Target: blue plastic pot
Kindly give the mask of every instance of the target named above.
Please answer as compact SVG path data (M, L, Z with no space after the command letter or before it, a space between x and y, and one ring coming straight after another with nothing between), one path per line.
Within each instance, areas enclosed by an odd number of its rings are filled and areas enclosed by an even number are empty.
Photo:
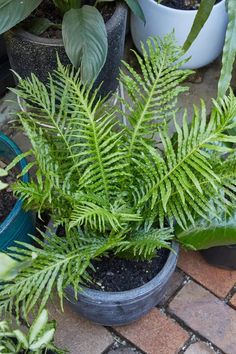
M33 241L28 234L35 234L35 218L33 214L29 212L25 212L22 207L22 201L18 200L10 213L2 223L0 223L0 249L5 250L9 247L15 245L13 241L20 241L30 243ZM4 158L8 161L12 161L17 155L21 154L20 149L10 139L0 132L0 157ZM22 159L17 166L21 172L27 164L26 160ZM29 176L27 172L21 179L25 182L29 182Z

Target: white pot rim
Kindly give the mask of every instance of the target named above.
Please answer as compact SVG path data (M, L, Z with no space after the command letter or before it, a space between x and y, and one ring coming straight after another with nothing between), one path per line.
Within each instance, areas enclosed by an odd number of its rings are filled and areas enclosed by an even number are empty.
M179 13L190 13L192 14L197 13L198 10L185 10L172 8L161 4L159 4L155 1L157 0L145 0L146 2L153 3L158 7L159 7L163 10L165 9L167 11L174 13L178 12ZM213 7L216 8L219 6L223 6L221 5L225 3L225 0L221 0L221 1L214 5Z

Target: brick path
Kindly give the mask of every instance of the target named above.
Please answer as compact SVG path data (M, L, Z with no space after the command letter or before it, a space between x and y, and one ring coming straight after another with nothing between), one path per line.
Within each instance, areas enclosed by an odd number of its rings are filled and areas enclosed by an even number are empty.
M199 253L182 251L177 268L165 297L160 305L138 321L130 325L113 328L107 328L93 324L83 319L71 310L70 306L66 305L64 314L57 311L55 305L50 306L51 315L58 321L57 344L67 348L71 354L139 354L143 353L152 354L229 354L236 354L236 286L236 272L227 271L210 266L204 261Z

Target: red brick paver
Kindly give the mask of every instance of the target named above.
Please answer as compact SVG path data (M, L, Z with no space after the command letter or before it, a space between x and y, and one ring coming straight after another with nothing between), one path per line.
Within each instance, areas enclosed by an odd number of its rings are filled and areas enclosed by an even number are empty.
M198 343L191 344L187 349L185 352L185 354L215 354L215 351L206 344L207 343L201 342L196 342Z
M236 293L235 293L230 300L230 304L236 309Z
M209 265L203 258L199 252L188 251L182 250L178 264L181 269L195 279L200 283L210 290L219 297L224 298L235 284L236 282L236 271L225 270Z
M116 331L133 343L145 352L149 354L174 354L178 352L184 344L189 337L189 334L176 323L171 319L161 312L155 308L145 316L138 321L130 325L115 328Z
M233 309L196 283L190 282L183 287L170 304L169 310L182 320L195 331L199 332L201 335L209 340L227 354L236 354L236 311Z
M100 354L113 343L113 339L110 333L103 327L95 324L82 318L65 302L64 307L64 313L58 310L59 304L54 305L50 304L48 308L51 317L57 321L56 341L57 345L63 348L66 348L70 354Z

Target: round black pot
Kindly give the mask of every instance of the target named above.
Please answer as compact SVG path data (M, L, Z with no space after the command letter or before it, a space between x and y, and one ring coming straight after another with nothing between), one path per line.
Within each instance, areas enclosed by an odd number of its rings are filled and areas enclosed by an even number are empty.
M16 29L9 31L5 34L6 45L10 63L12 69L17 72L23 79L33 73L43 82L47 82L48 73L53 71L57 66L57 60L56 53L58 53L60 59L63 64L66 65L70 64L69 58L67 57L62 40L63 39L53 39L36 36L20 28L16 28ZM113 92L116 90L118 83L117 79L119 72L120 63L123 56L125 39L127 16L127 8L125 4L117 3L116 9L112 17L107 21L106 26L108 38L108 53L106 62L95 83L95 88L102 82L104 82L100 90L101 96L106 96L109 92Z
M166 290L169 281L174 271L176 266L179 248L177 244L173 242L172 247L175 252L170 252L169 256L162 270L150 281L144 285L131 290L120 292L104 292L85 288L80 292L78 294L78 300L75 300L73 288L69 286L66 289L66 297L77 312L86 318L98 324L109 326L117 326L127 324L136 320L145 314L160 302Z
M230 270L236 270L236 245L231 245L233 246L220 246L214 247L204 250L200 251L206 261L211 265Z

